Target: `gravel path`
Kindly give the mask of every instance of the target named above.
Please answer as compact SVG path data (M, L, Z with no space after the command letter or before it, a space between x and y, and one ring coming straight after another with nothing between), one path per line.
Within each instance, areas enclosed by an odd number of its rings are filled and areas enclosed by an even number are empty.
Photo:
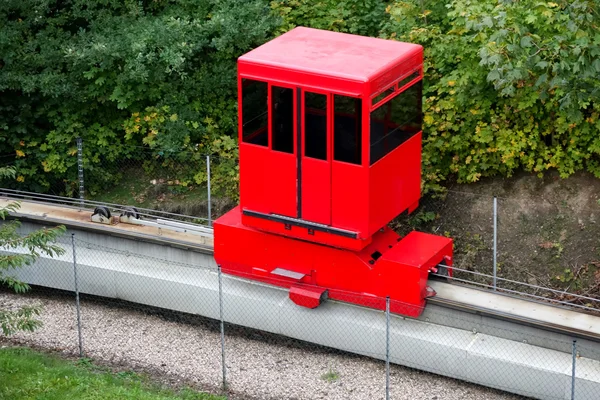
M221 381L221 365L220 334L216 322L178 314L162 315L151 309L100 302L94 299L82 299L81 310L85 355L99 362L150 372L154 376L173 384L191 384L208 391L218 392ZM272 335L243 329L229 329L226 333L226 360L229 388L233 398L246 399L383 399L385 394L385 363L365 357L350 355ZM76 313L73 299L62 294L18 296L0 291L0 306L38 303L43 305L43 327L34 333L20 333L9 339L12 344L23 344L62 352L69 355L78 354ZM391 366L391 398L417 400L492 399L513 400L519 397L454 380L398 366ZM324 378L329 372L335 378L330 380Z

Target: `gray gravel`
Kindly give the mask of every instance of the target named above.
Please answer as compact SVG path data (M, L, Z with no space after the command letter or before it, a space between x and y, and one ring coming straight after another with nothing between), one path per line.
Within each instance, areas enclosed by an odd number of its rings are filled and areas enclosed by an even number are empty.
M229 388L235 398L278 399L383 399L385 394L385 363L368 358L338 353L306 344L293 344L285 339L265 340L268 336L246 331L226 335L226 360ZM207 391L218 392L221 381L221 364L220 335L215 324L178 322L132 308L84 300L81 304L85 356L101 362L150 372L165 381L192 384ZM0 292L0 306L38 303L43 305L43 327L34 333L20 333L11 338L12 343L39 347L71 355L78 354L75 302L64 296L49 297L32 295L22 296ZM515 399L519 397L454 380L397 366L391 366L391 398L416 400L491 399ZM328 372L335 376L331 382L323 378Z

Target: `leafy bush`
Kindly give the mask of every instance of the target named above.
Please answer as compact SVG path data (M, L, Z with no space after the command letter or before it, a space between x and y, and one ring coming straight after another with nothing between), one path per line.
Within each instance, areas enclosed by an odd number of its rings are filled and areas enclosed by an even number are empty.
M76 136L85 139L84 154L87 188L95 192L113 180L121 159L138 160L134 146L143 145L155 152L162 163L191 161L179 180L202 184L207 175L191 166L206 154L218 155L219 163L213 166L214 188L237 198L236 95L236 57L276 35L299 25L419 43L425 47L424 130L424 178L428 189L436 189L452 175L463 183L498 174L508 176L521 169L538 173L557 168L563 177L584 169L600 177L600 56L599 11L594 0L542 2L535 0L452 0L445 2L430 0L387 1L383 0L276 0L140 1L106 0L102 2L42 0L6 0L0 3L0 17L5 23L0 32L0 156L9 155L20 173L9 184L40 191L59 186L62 194L76 191Z
M483 177L499 174L510 175L520 169L541 174L548 169L557 169L563 177L585 168L600 178L600 80L600 35L598 31L600 20L596 3L592 1L573 1L541 2L532 0L510 1L485 1L455 0L447 4L429 1L424 8L421 1L399 1L387 8L391 19L382 31L385 37L419 43L425 47L424 131L426 136L423 158L425 178L432 187L454 173L460 182L474 182Z
M127 149L143 144L159 152L189 154L222 152L221 147L236 130L236 57L267 40L279 23L263 0L158 1L110 0L95 2L84 0L61 2L54 0L7 0L0 3L0 19L5 22L0 31L0 154L13 154L19 176L10 184L38 191L58 187L62 194L70 194L76 189L76 137L83 137L86 181L92 191L98 190L113 178L112 173L121 159L134 159L139 155ZM226 175L215 179L219 182L230 178L231 162L227 161L228 168L215 167L217 175L223 169ZM229 194L236 191L224 187Z
M271 6L276 13L282 17L283 21L280 31L285 32L297 26L305 26L320 29L330 30L369 36L377 36L385 20L385 9L388 1L376 0L326 0L322 1L306 0L277 0L271 2Z

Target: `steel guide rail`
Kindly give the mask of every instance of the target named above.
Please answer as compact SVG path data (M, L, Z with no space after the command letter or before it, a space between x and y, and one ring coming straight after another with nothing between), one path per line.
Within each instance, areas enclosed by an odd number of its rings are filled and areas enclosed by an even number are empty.
M549 321L545 321L501 310L502 307L484 306L471 298L483 295L491 295L498 303L507 302L511 300L542 307L552 308L563 313L570 313L574 315L582 314L566 308L567 305L574 310L578 306L562 302L555 304L535 300L548 300L542 297L507 289L501 289L495 292L475 288L462 284L438 282L430 282L431 286L437 291L438 295L428 300L428 304L449 308L524 324L563 334L574 334L595 341L600 341L600 325L591 330L582 329ZM155 228L151 226L120 224L108 226L91 222L87 216L91 210L87 209L83 211L75 207L28 200L24 200L20 202L22 208L13 214L18 218L35 222L49 222L83 230L133 238L140 240L168 245L212 255L213 249L212 242L203 237L183 232L164 230L158 227L157 232L152 232ZM452 293L461 290L469 290L469 294L460 299L454 298ZM487 285L453 277L453 281L483 286ZM14 201L13 197L3 196L0 190L0 203ZM590 311L599 311L592 308L584 306L578 308ZM516 296L528 296L534 299L523 299ZM207 234L210 228L200 227ZM488 276L477 272L477 275ZM515 281L507 280L511 282L520 283Z
M174 213L170 212L112 203L89 200L84 200L67 197L10 189L0 188L0 197L12 199L15 201L25 201L43 204L53 204L68 208L82 210L82 204L84 209L92 209L96 207L106 207L121 212L129 211L130 207L135 207L140 216L157 218L161 216L163 220L169 220L175 222L182 221L174 218L182 218L192 220L191 224L208 229L213 229L209 226L192 222L199 220L206 222L207 218L190 216L189 215Z

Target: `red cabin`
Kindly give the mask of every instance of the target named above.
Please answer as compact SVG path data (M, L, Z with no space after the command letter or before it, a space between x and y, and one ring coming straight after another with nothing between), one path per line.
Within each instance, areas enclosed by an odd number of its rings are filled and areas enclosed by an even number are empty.
M288 287L292 301L310 307L317 306L326 296L362 304L358 297L389 297L413 306L397 312L415 316L420 314L425 298L432 294L426 286L428 273L440 264L451 265L452 241L446 238L414 232L402 239L387 227L388 223L402 212L415 210L420 199L423 48L419 45L298 27L242 56L238 61L240 181L240 205L215 222L215 258L225 272Z

